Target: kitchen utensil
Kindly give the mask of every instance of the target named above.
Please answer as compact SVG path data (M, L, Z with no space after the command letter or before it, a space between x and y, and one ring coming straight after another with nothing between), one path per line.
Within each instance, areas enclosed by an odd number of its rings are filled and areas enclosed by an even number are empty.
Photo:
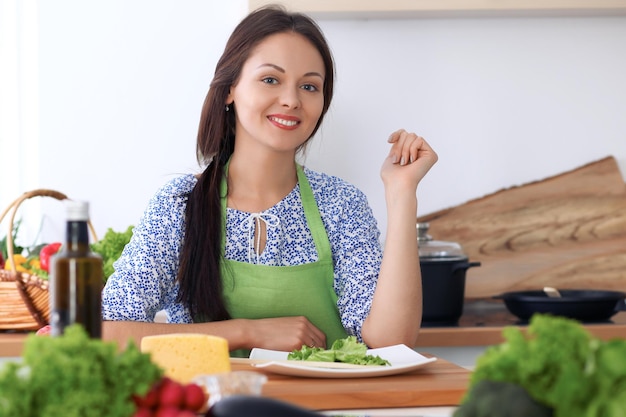
M325 415L311 410L300 407L296 405L272 398L260 397L253 397L242 395L237 395L226 398L213 405L207 412L206 417L239 417L243 416L256 417L274 417L278 416L291 417L322 417Z
M543 290L516 291L504 293L493 298L502 299L510 312L522 320L528 320L536 313L552 314L588 322L601 321L606 321L621 310L626 310L625 300L626 293L617 291L586 289L564 289L559 291L562 297L551 297Z
M552 287L544 287L543 291L545 292L548 297L558 298L562 296L561 295L560 292L556 289Z
M480 266L480 262L469 262L459 243L434 240L428 233L429 223L417 223L419 255L422 278L423 306L422 326L456 325L463 311L465 292L466 272L470 267Z

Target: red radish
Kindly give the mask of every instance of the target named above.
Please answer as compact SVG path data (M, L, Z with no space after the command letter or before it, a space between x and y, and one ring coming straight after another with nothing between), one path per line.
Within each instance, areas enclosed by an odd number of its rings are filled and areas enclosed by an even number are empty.
M196 417L196 413L194 411L188 410L182 410L178 413L177 417Z
M50 324L42 327L36 331L36 335L41 336L46 336L50 334L51 330Z
M181 384L169 378L164 378L160 389L159 396L159 404L162 406L169 406L178 407L182 406L184 400L185 394L185 390Z
M154 413L154 417L178 417L180 410L179 408L172 406L159 406Z
M184 405L186 409L193 411L197 411L201 409L205 404L207 399L203 390L200 386L194 383L189 383L184 388Z
M156 407L159 403L160 391L161 385L162 384L158 383L153 385L143 398L143 402L146 407L152 408Z
M159 403L160 394L160 390L162 379L154 383L147 393L142 396L134 395L133 398L134 402L138 407L151 408L155 408Z
M151 409L141 407L137 409L133 415L133 417L153 417L153 414Z

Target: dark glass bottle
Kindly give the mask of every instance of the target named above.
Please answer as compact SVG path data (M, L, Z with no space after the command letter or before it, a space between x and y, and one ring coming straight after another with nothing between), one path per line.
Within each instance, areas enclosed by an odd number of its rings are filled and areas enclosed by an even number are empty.
M101 338L102 321L101 316L101 293L103 285L103 262L101 257L91 251L89 244L89 203L66 200L66 211L67 215L66 230L66 238L60 252L51 258L50 275L50 284L51 336L58 336L63 334L65 327L75 323L80 323L92 338Z

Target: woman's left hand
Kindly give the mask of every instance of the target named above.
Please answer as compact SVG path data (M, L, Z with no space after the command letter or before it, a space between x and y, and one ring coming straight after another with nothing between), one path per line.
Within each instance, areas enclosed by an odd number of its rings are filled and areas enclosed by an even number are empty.
M392 144L391 149L381 168L381 177L386 187L390 184L409 187L416 190L418 184L438 159L437 155L424 138L401 128L390 135L388 142Z

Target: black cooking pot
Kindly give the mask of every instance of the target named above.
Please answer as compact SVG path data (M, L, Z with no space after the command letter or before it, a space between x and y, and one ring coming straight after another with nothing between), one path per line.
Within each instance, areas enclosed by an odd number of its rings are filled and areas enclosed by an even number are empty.
M626 310L625 300L626 293L617 291L582 289L564 289L559 291L561 297L550 297L544 290L538 290L507 292L493 298L502 299L510 312L522 320L527 321L536 313L541 313L562 316L586 322L597 322L606 321L621 310Z
M428 327L437 326L448 326L457 324L463 312L465 294L466 272L471 267L480 266L480 262L470 262L458 243L454 242L435 241L428 233L429 223L417 223L421 275L422 279L423 305L422 326Z

